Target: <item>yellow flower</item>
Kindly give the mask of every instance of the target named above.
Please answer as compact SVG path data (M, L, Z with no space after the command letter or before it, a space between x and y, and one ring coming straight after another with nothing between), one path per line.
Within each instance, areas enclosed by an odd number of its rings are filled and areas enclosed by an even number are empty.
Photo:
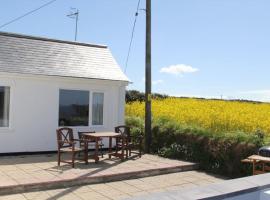
M253 133L259 129L270 135L270 104L266 103L250 103L233 101L211 100L205 100L182 98L169 98L162 100L153 100L152 103L153 118L165 116L185 125L189 125L198 126L215 132L234 131L243 131L249 133ZM126 105L126 116L135 116L144 117L144 103L135 102Z

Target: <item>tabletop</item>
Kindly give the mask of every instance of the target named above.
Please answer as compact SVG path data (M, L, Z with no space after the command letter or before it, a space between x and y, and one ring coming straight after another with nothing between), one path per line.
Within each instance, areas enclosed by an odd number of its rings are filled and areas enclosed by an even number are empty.
M95 133L85 133L82 135L93 137L117 137L122 135L120 133L110 132L97 132Z
M249 156L248 159L255 160L263 161L266 162L270 162L270 157L265 157L257 155L251 155L253 156Z

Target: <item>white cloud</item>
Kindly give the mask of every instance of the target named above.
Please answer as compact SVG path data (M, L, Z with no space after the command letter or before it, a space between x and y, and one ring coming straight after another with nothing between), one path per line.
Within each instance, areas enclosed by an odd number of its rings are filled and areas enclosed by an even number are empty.
M177 75L182 75L186 73L193 73L198 71L199 69L193 67L188 65L182 64L176 64L178 65L173 65L166 67L161 68L160 71L161 73L165 73Z

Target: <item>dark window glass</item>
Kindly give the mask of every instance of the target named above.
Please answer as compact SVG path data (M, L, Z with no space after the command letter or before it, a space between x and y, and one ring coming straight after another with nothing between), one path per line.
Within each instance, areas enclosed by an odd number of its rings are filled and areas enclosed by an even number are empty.
M89 120L89 91L71 90L60 90L59 105L59 126L88 126Z
M10 87L6 87L0 86L0 127L9 127L9 114L10 98Z

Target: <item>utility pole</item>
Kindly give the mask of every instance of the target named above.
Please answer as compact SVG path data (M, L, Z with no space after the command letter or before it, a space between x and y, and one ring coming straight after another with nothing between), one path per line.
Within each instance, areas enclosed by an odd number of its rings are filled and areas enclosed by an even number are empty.
M145 82L145 151L146 153L150 153L150 149L152 141L152 137L151 118L152 118L151 113L151 0L146 0L146 45L145 70L145 77L146 75Z
M74 8L71 8L70 14L66 15L69 17L73 19L75 19L75 41L77 41L77 37L78 27L78 22L79 14L79 10Z

